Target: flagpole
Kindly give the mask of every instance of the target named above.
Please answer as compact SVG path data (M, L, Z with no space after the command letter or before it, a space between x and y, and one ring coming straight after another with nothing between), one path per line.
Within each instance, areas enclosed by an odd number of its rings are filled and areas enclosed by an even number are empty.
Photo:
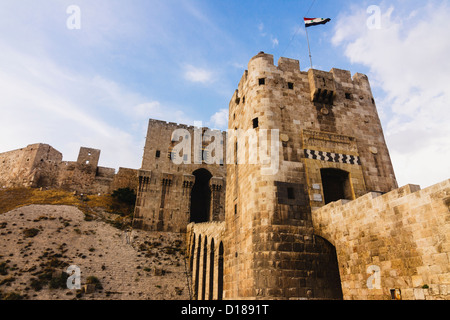
M309 38L307 28L305 23L305 28L307 39L309 54L310 61L311 67L312 70L313 68L312 57L310 47Z

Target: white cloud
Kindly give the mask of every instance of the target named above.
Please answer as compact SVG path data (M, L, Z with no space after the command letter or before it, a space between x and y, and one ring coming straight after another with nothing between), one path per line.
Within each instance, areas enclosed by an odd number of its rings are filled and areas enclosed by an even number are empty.
M369 76L373 87L384 91L386 96L378 99L377 103L385 130L386 137L399 184L415 183L425 187L449 178L450 168L448 161L450 157L450 127L448 123L450 112L448 105L450 98L450 62L447 55L450 50L450 39L447 34L450 29L450 7L446 4L438 4L430 2L421 8L416 7L409 12L396 12L396 6L400 1L390 1L387 6L381 5L381 29L369 29L366 22L369 16L364 8L355 9L350 13L343 14L337 21L332 44L345 47L345 54L352 63L363 64L371 70ZM415 14L420 11L420 15Z
M38 142L48 143L63 153L66 160L75 160L80 146L94 147L102 150L100 165L114 167L124 166L138 168L142 158L142 151L149 118L193 125L194 112L184 111L193 103L187 99L178 105L174 96L168 103L153 97L159 90L147 85L145 78L157 77L159 70L152 61L159 61L161 69L166 57L169 62L168 73L184 74L189 81L202 84L214 83L226 67L210 69L197 61L208 61L198 55L204 48L192 43L193 40L208 44L208 55L214 42L210 43L204 39L221 39L220 45L230 47L235 43L235 39L219 28L216 21L205 6L185 1L179 3L175 1L139 1L131 6L118 0L80 1L73 3L81 8L81 30L67 30L66 20L69 16L65 10L72 2L54 0L42 1L24 0L19 2L9 1L0 2L0 29L8 30L0 39L0 153ZM194 61L191 65L179 67L172 62L181 60ZM213 90L230 92L221 81ZM183 30L173 21L183 21ZM216 119L218 125L224 123Z
M133 117L135 122L134 126L142 128L140 130L147 130L147 122L141 120L146 119L153 119L173 122L187 124L192 124L194 121L182 111L172 106L166 106L157 101L152 101L139 104L130 109L133 111L130 113L130 117Z
M275 47L279 45L279 40L276 38L272 37L271 39L273 47Z
M226 130L228 127L229 113L228 109L221 109L212 116L211 117L208 125L212 127L212 129Z
M187 65L185 68L184 76L186 80L199 83L206 84L210 83L214 81L213 72L209 70L192 66L193 65Z
M0 153L38 142L48 143L63 153L65 160L76 160L79 146L94 147L102 150L100 165L117 168L121 166L139 168L149 118L186 123L191 120L175 105L166 105L134 91L126 86L101 74L101 70L108 63L108 59L123 59L121 51L110 49L120 46L121 40L139 38L145 28L154 32L145 34L146 38L157 41L166 41L164 29L158 22L172 19L165 4L159 2L152 5L153 10L145 14L146 20L153 27L143 28L132 19L136 14L137 6L124 6L121 1L79 2L82 18L80 30L73 31L66 28L66 9L68 5L54 0L39 2L25 0L19 4L12 1L0 2L0 27L10 30L0 41ZM97 57L106 60L100 62ZM106 51L109 55L103 56Z
M259 32L260 36L264 38L264 37L268 36L268 33L264 31L265 28L264 23L261 22L257 27ZM278 46L279 45L279 41L277 37L276 37L271 34L269 34L270 40L271 45L272 43L272 48L274 48Z
M134 107L134 115L140 118L145 117L146 117L151 114L155 114L155 113L159 114L161 109L161 106L159 102L155 101L155 102L142 103Z
M125 166L136 168L140 166L141 151L144 140L141 135L135 136L132 131L120 129L120 124L110 120L118 118L125 123L131 124L133 120L127 107L145 99L125 89L113 82L97 76L93 77L83 76L59 66L43 55L35 57L30 54L23 54L0 42L0 61L8 63L0 63L0 93L1 99L0 142L1 152L23 147L32 143L48 143L63 153L66 160L75 160L80 146L84 146L102 149L101 165L114 167Z
M258 29L261 33L264 29L264 24L261 22L258 26Z
M244 63L233 62L232 64L231 62L231 66L235 68L240 70L244 70L246 69L246 65L242 64Z
M264 32L264 23L260 22L262 23L259 23L257 27L260 34L260 36L265 37L267 34L268 33Z

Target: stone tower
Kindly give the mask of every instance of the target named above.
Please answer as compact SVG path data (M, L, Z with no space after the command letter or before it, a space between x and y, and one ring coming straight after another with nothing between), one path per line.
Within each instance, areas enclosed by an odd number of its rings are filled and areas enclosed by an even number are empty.
M142 164L139 174L139 183L133 223L133 227L151 231L185 232L188 224L192 222L198 223L214 221L223 221L225 213L225 199L226 165L223 161L225 134L220 131L150 119L148 129ZM178 147L183 147L182 154ZM179 156L179 163L174 159Z
M226 207L226 239L224 274L224 298L241 299L303 298L322 299L342 299L342 292L335 248L326 240L315 235L311 215L314 210L339 199L353 200L371 191L385 193L398 187L368 79L365 75L355 74L352 79L349 71L334 69L328 72L311 69L307 72L301 72L298 60L280 58L276 67L272 55L261 52L251 59L229 106L229 130L235 132L248 132L243 135L229 135L228 143L234 150L227 149L227 155L233 159L227 162ZM268 164L277 169L268 172Z

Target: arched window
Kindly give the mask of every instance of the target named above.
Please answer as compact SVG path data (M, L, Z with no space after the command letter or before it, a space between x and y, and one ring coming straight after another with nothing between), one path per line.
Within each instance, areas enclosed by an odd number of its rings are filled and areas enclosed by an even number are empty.
M314 271L310 280L318 290L313 290L314 298L322 298L342 300L343 296L337 255L336 248L328 241L320 236L314 235L314 247L317 254L311 265Z

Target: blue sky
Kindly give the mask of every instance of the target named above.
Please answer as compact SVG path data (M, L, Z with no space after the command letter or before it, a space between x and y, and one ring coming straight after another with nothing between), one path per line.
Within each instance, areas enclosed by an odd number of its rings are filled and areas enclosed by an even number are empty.
M334 67L367 74L371 82L399 184L419 184L424 187L450 178L450 128L449 124L450 78L449 2L404 0L380 1L307 0L302 1L248 0L90 0L1 0L0 9L0 152L20 148L32 143L48 143L64 154L65 160L75 160L80 146L102 149L101 166L140 168L148 118L191 124L197 120L212 128L226 129L228 103L251 57L261 51L273 54L276 61L282 56L300 60L302 71L309 68L308 50L302 19L309 10L308 17L332 18L330 24L311 28L310 36L314 67L328 71ZM72 4L80 9L80 29L69 29L66 24L71 15L65 11ZM369 24L376 16L378 24ZM379 9L375 16L371 6Z

